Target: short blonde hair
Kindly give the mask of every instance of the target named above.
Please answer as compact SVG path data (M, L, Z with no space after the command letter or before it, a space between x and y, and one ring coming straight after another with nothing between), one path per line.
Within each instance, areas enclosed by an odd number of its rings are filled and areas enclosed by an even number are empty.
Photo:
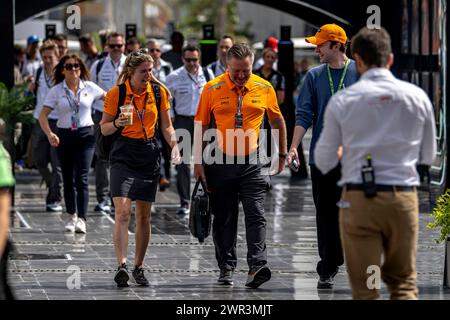
M227 51L227 55L226 59L228 63L232 58L233 58L241 60L241 59L245 59L246 57L250 57L251 59L252 65L253 63L254 57L254 53L250 46L248 44L244 43L238 43L240 44L235 44Z
M125 83L128 80L130 80L132 75L139 66L143 63L148 62L154 65L154 60L148 53L147 49L144 48L130 53L127 57L125 61L123 69L119 76L117 80L117 84ZM151 81L157 83L166 90L168 96L170 99L171 95L169 89L152 74L151 75Z
M54 51L57 57L59 56L59 52L57 44L53 41L51 40L47 40L43 42L43 43L39 49L40 54L42 55L44 51L50 50L48 51Z

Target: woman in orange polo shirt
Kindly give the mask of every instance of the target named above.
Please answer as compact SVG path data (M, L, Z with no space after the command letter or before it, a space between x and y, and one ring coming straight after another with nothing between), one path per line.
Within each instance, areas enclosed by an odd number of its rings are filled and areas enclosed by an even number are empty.
M172 148L172 160L179 161L180 158L174 130L171 121L169 111L169 101L170 91L152 75L153 59L144 49L132 53L127 57L123 70L118 79L118 83L123 83L126 87L125 105L133 106L132 124L130 125L125 114L119 110L119 86L113 88L106 94L103 116L100 123L102 134L111 135L118 130L122 130L118 138L114 142L110 156L110 188L115 207L115 216L114 239L116 255L119 266L114 279L119 287L127 287L129 278L127 266L128 228L131 214L131 202L136 200L136 235L135 266L132 274L136 284L147 286L148 282L143 273L144 258L150 238L150 216L152 203L155 199L160 168L160 152L155 137L155 128L158 124L158 117L165 139ZM160 106L158 112L155 93L152 86L152 82L158 84L160 89ZM120 112L119 118L115 118L117 112Z

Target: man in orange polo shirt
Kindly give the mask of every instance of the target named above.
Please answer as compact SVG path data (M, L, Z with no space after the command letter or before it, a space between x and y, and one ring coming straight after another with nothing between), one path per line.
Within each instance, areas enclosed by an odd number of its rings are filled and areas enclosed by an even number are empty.
M249 268L247 287L256 288L271 278L271 272L267 266L266 237L266 220L264 216L264 205L265 195L270 185L268 175L263 175L260 151L265 147L259 140L264 115L266 112L273 131L278 133L279 153L272 159L276 167L271 174L276 175L283 170L287 152L285 123L277 103L276 93L270 83L252 73L254 54L247 44L235 44L227 52L227 71L222 75L209 82L205 86L201 96L195 120L194 150L195 154L194 174L196 179L200 177L207 182L210 198L213 219L213 235L216 257L220 269L219 284L233 285L232 275L237 263L236 249L239 203L242 202L245 216L246 235L248 252L247 261ZM202 157L204 142L207 138L205 131L211 127L216 134L216 146L213 157Z

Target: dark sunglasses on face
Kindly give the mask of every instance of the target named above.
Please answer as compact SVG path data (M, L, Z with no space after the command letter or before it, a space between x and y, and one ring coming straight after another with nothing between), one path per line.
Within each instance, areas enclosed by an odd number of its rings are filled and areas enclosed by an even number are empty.
M154 48L149 49L150 52L160 52L160 49Z
M192 62L196 62L200 59L196 58L184 58L184 60L188 63Z
M71 70L73 69L78 70L80 68L80 64L76 63L74 64L68 63L64 65L64 68L67 70Z
M115 49L115 48L119 49L123 47L123 44L110 44L107 46L111 49Z

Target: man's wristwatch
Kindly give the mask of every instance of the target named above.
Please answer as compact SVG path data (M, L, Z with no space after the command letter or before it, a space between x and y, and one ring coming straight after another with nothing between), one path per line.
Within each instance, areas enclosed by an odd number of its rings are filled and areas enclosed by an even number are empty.
M286 158L288 154L286 153L279 153L279 158Z
M116 119L114 119L112 123L113 123L113 125L116 129L120 129L120 127L116 125L116 121L115 123Z

